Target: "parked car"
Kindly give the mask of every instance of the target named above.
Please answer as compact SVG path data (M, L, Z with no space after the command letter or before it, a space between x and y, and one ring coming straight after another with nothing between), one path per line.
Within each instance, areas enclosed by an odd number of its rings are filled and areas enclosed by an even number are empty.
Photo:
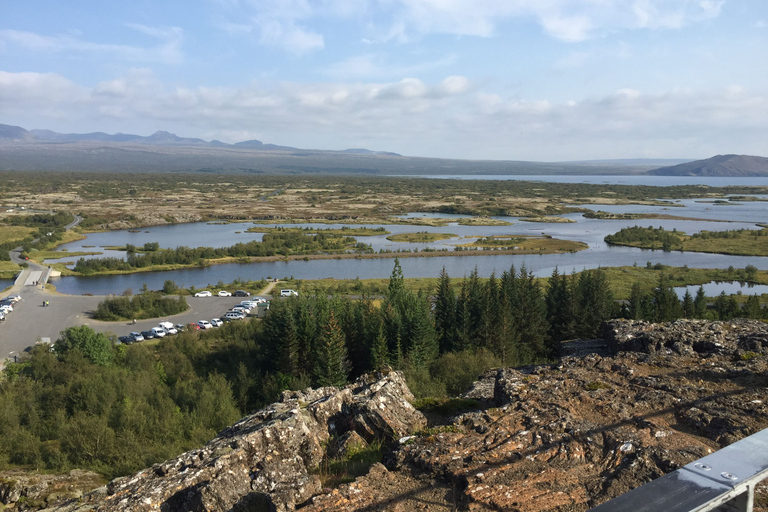
M6 298L14 303L15 303L21 300L21 296L19 295L12 295Z
M244 319L246 315L241 312L231 311L230 311L225 314L222 318L228 320L237 320Z
M154 336L158 338L162 338L166 336L165 328L161 326L157 326L159 327L154 327L150 330L153 332Z
M135 342L139 342L144 341L144 338L142 334L138 332L133 332L129 333L129 335L133 340Z
M206 291L201 291L194 294L195 297L210 297L212 296L212 292L210 291L204 290Z
M146 340L154 339L156 337L153 331L149 330L148 330L140 332L145 341Z
M213 327L213 326L209 321L205 320L201 320L197 322L197 323L200 329L209 329Z
M186 328L186 329L191 330L198 330L201 328L199 324L197 323L192 322L191 324L190 322Z
M216 327L220 327L223 325L223 321L221 319L215 318L210 321L210 322L212 326Z
M178 333L187 330L187 326L186 326L183 324L177 324L173 326L177 332Z
M241 312L245 315L250 314L251 310L251 308L241 305L239 305L232 308L232 311L236 311Z
M162 328L166 335L174 335L179 333L178 329L170 322L160 322L158 327Z
M264 303L268 301L262 297L260 297L256 296L251 299L252 302L260 303Z
M250 295L250 293L246 291L242 290L238 290L234 292L233 296L238 297L249 297Z
M5 314L2 312L0 312L0 321L4 321L5 319Z
M298 296L298 292L294 290L290 289L283 289L279 292L281 297L285 297Z
M227 297L232 296L232 293L228 291L222 290L220 291L219 291L217 295L220 297Z
M131 336L120 336L118 339L119 342L125 344L131 344L135 341L134 340Z

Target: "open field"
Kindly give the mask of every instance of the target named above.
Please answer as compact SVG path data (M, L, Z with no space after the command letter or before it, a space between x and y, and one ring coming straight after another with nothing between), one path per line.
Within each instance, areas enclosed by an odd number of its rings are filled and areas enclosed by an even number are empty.
M616 245L621 245L649 249L661 249L667 251L677 250L681 251L723 254L742 256L768 256L768 229L756 230L738 230L710 232L706 231L689 236L682 232L651 228L643 228L635 226L606 237L606 242Z
M21 241L32 233L36 231L34 228L30 228L25 226L3 226L0 230L0 243L3 243L17 241Z
M768 194L768 187L738 187L716 188L704 186L653 187L643 186L569 184L480 180L476 181L409 178L314 176L260 176L192 174L108 174L52 172L28 172L0 172L0 204L22 204L39 211L59 210L81 214L84 218L80 229L87 231L130 229L163 224L203 221L230 221L366 223L405 223L438 225L447 221L420 217L405 219L392 217L411 212L429 212L462 214L479 218L460 222L482 224L493 221L486 217L503 215L529 217L554 216L583 210L581 204L661 204L672 207L671 199L698 198L721 199L727 194ZM0 221L11 214L3 211L0 215Z
M449 233L416 232L414 233L403 233L387 236L387 240L398 242L421 243L425 243L448 239L456 237L457 235Z

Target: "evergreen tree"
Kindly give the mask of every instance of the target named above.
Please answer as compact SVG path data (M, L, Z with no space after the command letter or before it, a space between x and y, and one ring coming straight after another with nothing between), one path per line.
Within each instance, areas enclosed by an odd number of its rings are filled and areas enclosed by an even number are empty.
M694 318L695 311L694 304L694 300L690 290L686 289L682 302L682 314L684 318Z
M347 359L347 350L342 330L337 321L333 310L331 310L324 334L318 346L318 352L316 355L316 363L314 376L316 385L324 387L329 386L341 387L347 383L347 378L349 371Z
M387 344L387 341L382 324L379 324L379 329L371 350L371 367L375 370L379 370L385 368L389 363L389 352Z
M647 294L644 293L639 282L635 282L631 287L627 310L628 310L628 318L634 320L648 319L648 317L646 305L649 300Z
M435 307L434 311L435 319L435 329L441 354L452 350L456 335L457 314L456 307L456 297L450 282L450 278L443 266L440 276L435 301Z
M429 303L426 297L420 297L421 299L416 309L411 330L411 338L409 354L409 361L414 368L426 368L437 358L439 350L433 324L430 316Z
M494 271L484 285L484 291L480 297L481 302L480 307L481 314L478 324L478 332L479 338L477 344L482 347L488 348L497 344L498 332L497 326L500 314L499 307L499 288Z
M744 317L752 319L760 319L763 313L760 305L760 301L759 297L755 293L747 298L744 306L743 313Z
M694 317L697 318L702 319L706 317L707 302L703 286L700 286L698 290L694 299Z
M547 342L549 326L546 317L546 305L539 286L532 274L523 266L520 270L516 281L519 283L515 287L518 291L516 303L512 303L513 320L520 334L518 349L518 364L529 364L549 359L550 349Z
M671 321L680 318L682 311L680 303L676 293L669 283L667 275L663 272L659 274L659 278L657 286L653 292L654 318L655 322L662 322Z
M454 351L460 351L472 348L471 329L472 323L469 302L469 294L468 281L464 278L460 291L456 307L456 333L452 345Z
M613 317L616 312L615 300L609 286L605 273L601 268L600 269L586 270L580 274L578 282L578 303L580 307L578 336L585 338L591 338L600 336L603 322Z

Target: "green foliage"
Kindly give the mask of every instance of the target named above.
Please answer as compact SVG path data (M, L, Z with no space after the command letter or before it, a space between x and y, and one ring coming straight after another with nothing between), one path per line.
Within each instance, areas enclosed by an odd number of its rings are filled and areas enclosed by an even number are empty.
M78 351L92 363L101 366L108 366L112 361L114 357L114 353L111 341L102 333L98 333L88 326L82 326L78 327L70 327L61 332L59 337L53 346L57 354L66 355L74 351Z
M638 226L633 227L625 228L612 235L606 235L605 240L608 244L626 245L639 244L644 247L659 248L668 251L681 248L682 240L678 234L674 231L665 231L662 227L656 228L651 227L645 228Z
M609 389L612 387L611 386L603 382L599 381L591 381L585 385L585 389L589 391L595 391L603 389Z
M165 297L162 292L144 291L143 293L130 297L125 296L119 297L110 297L99 303L94 314L94 318L105 321L126 320L135 319L154 318L172 315L186 311L189 307L184 295L177 298ZM167 281L166 285L170 286Z
M191 265L200 264L210 259L275 256L276 255L309 254L336 252L345 252L353 248L356 252L370 252L370 246L360 244L352 237L325 233L309 234L303 232L286 231L264 234L262 241L253 241L222 248L200 247L195 248L185 247L178 247L174 249L159 249L158 243L149 243L145 244L143 253L135 252L135 248L128 247L126 260L118 258L105 258L79 259L73 269L77 272L85 275L105 271L128 271L162 265Z

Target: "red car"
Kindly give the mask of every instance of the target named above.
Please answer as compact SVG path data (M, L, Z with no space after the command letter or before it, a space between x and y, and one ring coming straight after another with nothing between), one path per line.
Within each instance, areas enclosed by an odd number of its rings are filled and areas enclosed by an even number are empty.
M189 323L187 327L190 330L200 330L200 326L196 323Z

